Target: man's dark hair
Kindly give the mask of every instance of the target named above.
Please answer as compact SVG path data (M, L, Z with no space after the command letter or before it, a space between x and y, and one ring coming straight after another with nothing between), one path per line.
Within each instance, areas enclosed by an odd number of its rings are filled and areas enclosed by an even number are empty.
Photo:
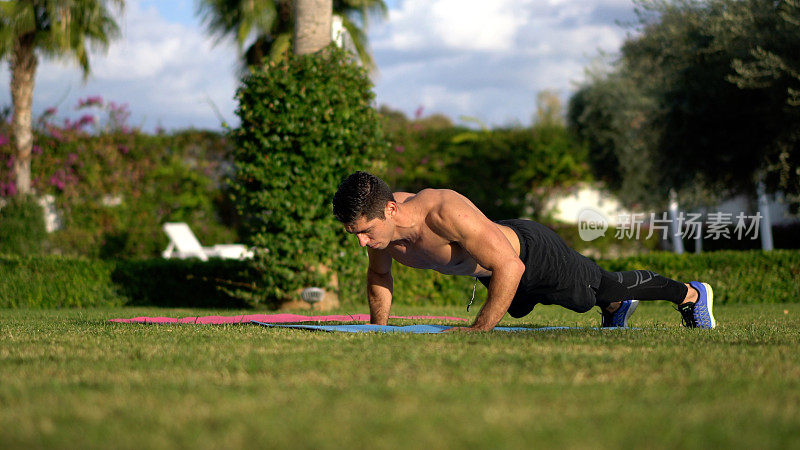
M342 224L351 224L363 216L369 221L376 218L385 219L384 210L387 202L395 200L392 192L388 184L378 177L367 172L357 171L346 178L339 186L333 198L333 213Z

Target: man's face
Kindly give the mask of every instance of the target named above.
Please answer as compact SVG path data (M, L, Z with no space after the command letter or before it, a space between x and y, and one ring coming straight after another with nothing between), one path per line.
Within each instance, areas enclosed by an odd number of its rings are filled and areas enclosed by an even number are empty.
M345 226L347 232L355 235L358 239L359 243L362 247L367 246L374 249L385 249L391 241L393 235L393 231L391 225L388 220L377 218L368 221L366 217L362 216L354 222Z

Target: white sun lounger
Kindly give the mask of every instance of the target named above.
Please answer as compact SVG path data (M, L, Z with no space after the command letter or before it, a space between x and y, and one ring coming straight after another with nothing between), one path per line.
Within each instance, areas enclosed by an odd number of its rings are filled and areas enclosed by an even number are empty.
M221 244L210 247L202 247L199 241L186 223L164 223L163 228L170 240L168 247L162 252L162 256L167 259L176 258L180 259L195 258L205 261L214 257L226 259L249 259L253 258L253 252L244 245L240 244Z

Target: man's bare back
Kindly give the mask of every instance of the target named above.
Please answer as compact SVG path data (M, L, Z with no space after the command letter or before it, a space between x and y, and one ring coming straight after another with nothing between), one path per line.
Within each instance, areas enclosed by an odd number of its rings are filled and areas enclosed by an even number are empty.
M420 269L430 269L449 275L491 276L492 272L478 264L459 242L451 241L437 232L439 227L432 228L428 223L438 220L431 215L438 215L441 208L448 208L448 202L463 202L480 215L482 219L488 220L470 200L454 191L450 190L426 189L418 193L395 192L394 196L398 203L408 208L408 217L409 223L419 224L418 233L414 239L403 239L392 242L384 249L375 252L386 252L396 261L407 266ZM514 250L515 254L519 255L519 239L516 233L508 227L493 223L504 235Z

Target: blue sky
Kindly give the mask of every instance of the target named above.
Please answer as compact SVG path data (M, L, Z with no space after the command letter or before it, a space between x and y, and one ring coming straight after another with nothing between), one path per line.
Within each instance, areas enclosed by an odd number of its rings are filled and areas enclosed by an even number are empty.
M585 77L585 67L597 59L600 52L615 54L630 29L617 25L617 21L628 22L634 20L632 0L414 0L389 0L389 18L371 23L368 35L378 70L373 76L378 102L411 114L421 106L426 114L443 113L458 121L461 116L473 117L491 126L529 124L534 113L537 93L551 89L565 99ZM121 22L123 37L112 44L106 53L92 54L92 74L85 84L77 67L64 61L41 61L33 103L35 115L54 105L62 118L79 116L74 107L80 98L100 94L105 100L129 104L132 124L150 131L160 126L167 129L194 128L220 129L222 121L235 125L236 49L232 42L219 42L205 35L195 11L195 0L129 0ZM0 63L0 106L10 105L8 64Z

